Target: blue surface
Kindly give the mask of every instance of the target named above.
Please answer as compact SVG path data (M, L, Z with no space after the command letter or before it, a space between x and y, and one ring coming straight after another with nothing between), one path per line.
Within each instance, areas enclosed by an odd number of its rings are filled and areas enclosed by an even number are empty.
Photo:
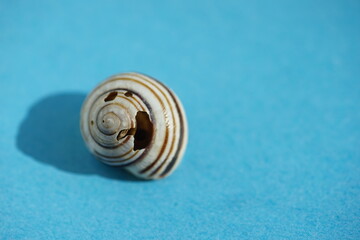
M225 1L118 1L20 1L0 0L0 239L360 239L360 1ZM188 117L190 132L188 149L181 165L169 178L159 181L138 181L123 171L105 166L95 160L85 149L78 129L79 109L85 96L97 83L110 75L127 71L139 71L158 78L173 89L183 101Z

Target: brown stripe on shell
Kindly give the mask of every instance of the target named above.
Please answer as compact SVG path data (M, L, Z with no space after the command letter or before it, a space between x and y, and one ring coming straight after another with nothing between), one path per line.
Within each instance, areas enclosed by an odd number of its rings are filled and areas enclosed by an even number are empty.
M142 102L138 102L140 101L136 98L134 97L126 97L132 99L133 100L142 107L143 111L145 111L144 107L142 106L144 105L140 103ZM127 89L126 93L129 92L130 93L134 93L132 91L128 90Z
M108 161L105 159L115 159L118 157L116 156L112 157L106 156L102 154L98 153L100 152L95 151L95 155L96 153L97 155L102 157L103 158L102 161L109 163L125 163L120 165L122 166L126 166L124 165L129 164L125 162L131 159L139 153L139 150L136 150L131 156L126 158L126 159L119 160L117 161ZM136 160L135 158L134 160L130 161L130 163L130 165L133 161L137 161ZM131 151L133 150L131 149L130 149Z
M148 171L149 170L157 163L158 159L155 160L149 165L144 169L139 172L140 173L142 174ZM166 143L168 139L168 134L165 135L165 139L164 143L165 142L162 146L161 151L164 151L166 144ZM164 162L166 161L165 159Z
M162 89L157 86L157 85L145 78L140 75L130 73L126 75L128 75L137 77L143 80L152 85L163 95L167 102L170 109L170 110L174 124L173 132L173 136L170 147L169 152L163 161L160 165L161 166L166 162L173 149L175 141L176 127L175 122L175 118L171 103L167 96ZM145 173L154 167L159 160L161 156L158 156L153 162L144 169L139 172L140 174L144 174ZM162 146L161 151L162 153L165 149L167 144L168 134L166 134L165 139L165 140ZM156 80L148 76L147 76L150 80L154 80L157 84L158 83L160 82ZM167 91L168 89L165 85L161 84L159 85L163 86Z
M179 114L180 122L180 130L179 143L178 147L174 156L168 165L165 169L160 175L160 177L165 177L172 169L175 164L179 159L178 159L180 151L182 150L182 146L184 143L184 130L185 132L184 125L183 112L182 112L178 102L177 102L175 97L173 93L170 90L169 92L170 94L176 103L176 107Z
M184 126L183 112L182 112L178 102L172 91L162 83L156 79L152 79L154 80L159 84L164 87L172 98L172 99L175 104L178 114L180 122L180 129L179 144L177 147L176 152L174 156L163 172L162 172L160 176L163 177L170 171L177 161L180 150L182 149L184 132L185 131ZM150 174L151 177L158 173L158 171L162 168L165 163L165 160L159 167ZM169 156L171 152L170 151L167 157L169 157Z
M161 177L165 176L172 168L175 164L177 160L180 151L182 147L183 142L184 126L183 114L178 104L177 100L172 92L169 88L159 81L149 76L146 76L152 80L153 80L164 88L171 97L176 107L179 116L180 122L180 128L179 145L174 156L170 162L161 175ZM167 161L172 152L175 140L175 135L176 131L175 126L175 118L169 101L166 96L167 100L172 113L172 115L174 122L174 135L172 143L169 152L163 162L153 171L152 171L150 175L151 177L158 173L158 172L164 165ZM154 161L154 162L140 172L142 174L148 171L155 165L157 161ZM159 91L165 96L167 95L156 86ZM140 76L138 77L140 78L146 80ZM135 74L130 74L133 75Z
M136 106L133 101L130 100L134 100L140 107L142 111L145 111L144 107L135 99L134 98L126 97L119 95L118 94L117 98L121 98L126 100L132 103L132 105Z
M128 154L132 151L134 150L130 149L131 150L126 153L122 155L116 156L107 156L102 154L97 151L93 151L96 152L94 153L104 158L111 159L117 159L127 155ZM139 151L137 149L131 156L125 159L124 159L117 161L107 161L113 163L118 163L126 161L134 157Z
M100 153L96 151L96 155L97 154L101 156L105 156L107 158L111 158L109 159L115 158L113 159L117 158L121 158L127 155L134 150L132 149L129 150L129 151L121 155L113 156L106 156L102 154L100 154ZM128 137L124 140L127 141L132 137L130 136L126 136Z

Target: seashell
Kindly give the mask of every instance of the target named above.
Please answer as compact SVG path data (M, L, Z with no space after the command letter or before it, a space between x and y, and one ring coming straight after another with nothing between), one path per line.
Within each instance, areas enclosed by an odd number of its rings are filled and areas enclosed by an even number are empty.
M87 97L82 107L80 125L82 135L88 149L103 163L114 166L121 166L139 178L148 179L159 179L167 176L174 171L182 159L187 144L188 132L187 121L182 104L176 95L162 83L148 76L137 73L124 73L110 77L95 88Z

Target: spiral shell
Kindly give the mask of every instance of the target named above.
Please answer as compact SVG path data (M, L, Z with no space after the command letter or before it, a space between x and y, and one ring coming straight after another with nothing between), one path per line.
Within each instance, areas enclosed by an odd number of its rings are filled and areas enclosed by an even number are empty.
M181 102L173 92L163 84L153 78L137 73L124 73L110 77L95 88L87 97L82 107L80 125L83 138L89 150L104 163L115 166L122 166L136 176L145 179L156 179L166 177L177 167L181 160L187 144L187 120Z

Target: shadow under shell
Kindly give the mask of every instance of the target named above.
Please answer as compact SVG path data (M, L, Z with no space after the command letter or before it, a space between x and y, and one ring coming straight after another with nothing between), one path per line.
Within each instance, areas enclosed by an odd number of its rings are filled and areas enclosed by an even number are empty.
M119 167L110 167L96 160L86 148L81 136L79 124L81 107L86 95L81 93L60 93L45 97L31 106L27 115L19 127L17 137L17 145L18 149L35 160L45 164L51 165L60 170L75 174L95 174L105 178L116 179L127 181L141 181Z

